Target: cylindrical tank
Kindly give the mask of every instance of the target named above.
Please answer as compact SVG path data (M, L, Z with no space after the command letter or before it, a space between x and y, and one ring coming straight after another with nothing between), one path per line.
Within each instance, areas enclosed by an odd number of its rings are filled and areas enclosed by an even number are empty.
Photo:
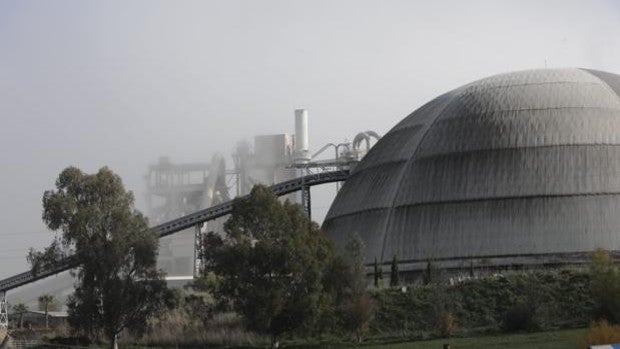
M304 109L296 109L295 112L295 149L294 160L297 162L306 162L310 160L309 155L309 148L308 125L308 111Z

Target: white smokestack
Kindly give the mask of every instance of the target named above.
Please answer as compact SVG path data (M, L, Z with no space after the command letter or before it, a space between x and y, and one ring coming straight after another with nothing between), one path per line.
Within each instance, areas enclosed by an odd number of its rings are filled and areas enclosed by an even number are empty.
M309 148L308 125L308 114L307 110L303 109L296 109L295 112L295 151L294 158L295 162L306 162L310 160L309 155Z

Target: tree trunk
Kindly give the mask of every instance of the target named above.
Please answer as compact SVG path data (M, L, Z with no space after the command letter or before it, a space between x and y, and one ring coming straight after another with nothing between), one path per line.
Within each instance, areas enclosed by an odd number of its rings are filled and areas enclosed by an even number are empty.
M48 304L46 301L45 306L45 328L47 329L49 328L48 315Z
M271 349L278 349L279 347L279 341L277 335L276 336L275 334L271 336Z
M23 328L23 313L20 313L19 322L19 328Z
M357 343L358 345L362 343L362 339L361 330L359 329L356 330Z
M118 336L116 333L111 339L111 349L118 349Z

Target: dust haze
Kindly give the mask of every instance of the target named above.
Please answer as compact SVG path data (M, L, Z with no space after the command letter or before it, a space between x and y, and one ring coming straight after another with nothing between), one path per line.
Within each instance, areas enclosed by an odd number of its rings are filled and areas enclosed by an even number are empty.
M228 158L239 140L251 140L256 135L294 132L294 109L305 108L309 110L311 151L327 143L349 140L359 131L373 130L383 134L417 107L439 94L473 80L501 72L544 67L581 67L620 73L620 47L613 35L620 32L620 3L612 1L515 1L435 1L428 3L405 1L63 1L54 2L5 0L0 3L0 141L1 222L0 277L26 270L26 249L47 245L52 236L41 223L41 198L44 190L52 188L59 172L70 164L92 173L105 164L121 175L126 186L135 192L139 209L144 209L144 178L149 164L166 155L175 162L208 161L216 151ZM313 190L313 218L321 222L336 191L333 185Z

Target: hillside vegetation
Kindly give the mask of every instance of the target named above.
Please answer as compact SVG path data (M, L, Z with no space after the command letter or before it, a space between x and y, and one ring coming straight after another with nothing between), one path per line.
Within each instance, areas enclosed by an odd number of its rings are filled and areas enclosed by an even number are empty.
M375 335L414 338L426 338L440 336L486 332L543 330L584 327L588 325L594 310L595 304L590 291L590 276L588 272L575 270L533 272L502 276L497 276L465 281L453 286L436 284L408 287L404 292L402 288L377 289L373 294L377 305L376 314L371 326ZM439 333L449 325L452 329L451 333ZM445 324L450 320L452 324Z

